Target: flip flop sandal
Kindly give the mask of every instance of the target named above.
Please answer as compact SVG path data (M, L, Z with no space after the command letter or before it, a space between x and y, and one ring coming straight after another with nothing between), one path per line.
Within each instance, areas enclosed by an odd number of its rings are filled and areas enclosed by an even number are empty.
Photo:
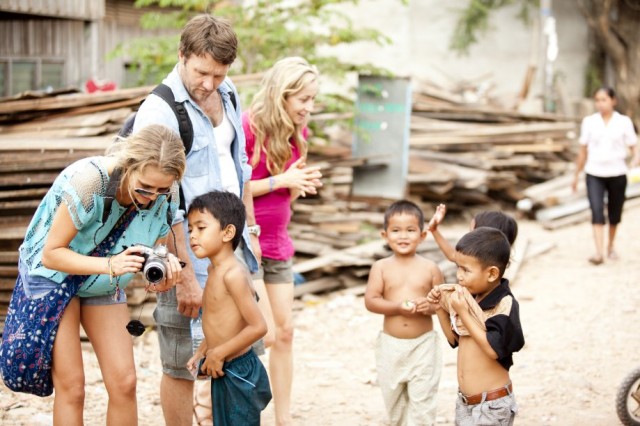
M616 252L612 250L612 251L609 252L608 257L611 260L618 260L619 258L619 257Z
M603 258L601 257L594 257L596 256L589 258L588 260L591 264L595 265L599 265L603 263Z

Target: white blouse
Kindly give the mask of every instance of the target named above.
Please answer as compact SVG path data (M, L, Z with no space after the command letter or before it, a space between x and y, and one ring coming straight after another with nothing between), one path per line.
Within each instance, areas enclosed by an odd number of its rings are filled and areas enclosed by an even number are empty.
M584 169L587 174L599 177L611 177L625 175L628 171L626 161L629 148L637 144L637 136L630 118L614 111L608 123L605 123L600 113L593 114L584 118L582 122L579 143L587 146L587 159Z

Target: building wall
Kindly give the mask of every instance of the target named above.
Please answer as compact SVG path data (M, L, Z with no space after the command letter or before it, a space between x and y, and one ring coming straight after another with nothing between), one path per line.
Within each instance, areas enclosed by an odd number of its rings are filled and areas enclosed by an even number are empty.
M541 44L535 45L534 28L526 25L516 17L518 9L514 6L498 10L491 15L488 31L480 36L480 42L471 47L468 56L461 56L451 51L449 45L459 11L468 4L468 0L410 0L406 6L399 0L365 0L354 6L341 6L353 20L355 26L376 28L392 39L392 45L381 47L368 42L336 49L341 57L359 63L369 62L385 67L402 76L412 76L417 82L422 79L434 82L446 88L454 88L464 81L476 82L487 81L493 87L490 93L498 97L508 106L513 104L522 86L529 62L538 62L536 79L531 88L530 99L534 101L540 98L543 90ZM583 93L585 68L588 60L586 23L572 2L554 1L553 10L556 18L559 44L559 54L556 64L556 70L563 87L572 101L581 98Z
M44 17L22 15L21 19L15 19L15 15L0 12L0 62L2 67L3 79L11 80L11 74L18 78L17 73L24 69L15 64L34 64L28 68L39 69L49 63L55 63L62 64L62 76L63 86L77 85L82 81L88 70L89 64L81 59L85 56L87 47L86 22L79 20L55 19ZM46 84L34 84L33 89L45 88ZM40 83L41 77L39 73L33 77L36 82ZM6 87L9 82L3 81L2 87ZM0 89L0 96L6 94Z
M105 6L105 0L0 0L0 11L61 18L87 20L96 20L100 19L104 16Z
M88 79L115 81L120 87L125 80L125 64L136 58L121 58L107 59L108 55L121 43L139 37L160 35L158 31L143 30L139 23L141 16L150 9L139 9L134 7L133 0L105 0L76 0L52 0L48 1L20 0L0 0L0 97L13 94L26 89L27 80L31 79L34 83L27 89L45 89L50 85L46 77L47 64L62 64L62 84L53 88L68 87L83 88ZM33 77L23 75L26 69ZM167 33L179 33L176 29Z

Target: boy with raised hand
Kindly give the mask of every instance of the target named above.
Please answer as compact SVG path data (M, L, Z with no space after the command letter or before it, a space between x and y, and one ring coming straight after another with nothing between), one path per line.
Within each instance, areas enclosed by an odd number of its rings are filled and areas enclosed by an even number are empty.
M519 316L519 305L510 290L508 280L502 278L510 258L511 247L505 235L499 230L487 227L479 227L468 233L457 243L455 257L459 285L447 295L450 299L446 304L460 320L465 329L464 333L452 323L450 314L439 307L436 313L449 343L454 348L458 345L457 371L459 390L456 405L456 425L501 424L513 424L517 408L508 369L513 365L512 354L523 347L524 339ZM428 295L427 302L440 305L445 296L445 291L435 286ZM476 302L482 311L482 315L473 315Z
M392 256L377 261L371 268L365 296L365 305L369 311L384 315L383 329L378 336L376 347L376 360L379 385L381 389L391 425L425 425L436 424L436 396L442 369L441 349L438 337L433 328L432 316L436 307L426 305L426 295L437 285L443 282L443 276L436 264L416 253L418 246L426 237L423 212L412 202L403 200L393 203L385 213L382 235L393 252ZM416 308L419 303L422 309Z
M200 347L189 361L187 369L212 376L211 387L214 425L259 425L261 412L271 400L271 392L266 370L250 346L267 333L266 323L259 309L249 273L242 263L235 257L234 252L240 241L245 221L245 208L240 198L229 192L213 191L194 198L189 208L189 243L194 254L199 258L208 258L211 262L203 295L202 315L204 339Z

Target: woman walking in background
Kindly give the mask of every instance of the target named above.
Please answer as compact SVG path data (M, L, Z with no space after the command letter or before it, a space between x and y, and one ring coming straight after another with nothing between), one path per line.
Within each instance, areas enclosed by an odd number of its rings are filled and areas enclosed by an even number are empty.
M292 258L295 251L287 230L291 215L290 203L299 196L316 193L321 184L319 167L306 167L307 143L307 122L314 105L319 83L317 70L300 57L290 57L278 61L265 75L260 88L249 109L243 116L247 155L253 168L251 184L257 226L249 231L258 234L262 253L260 270L254 277L254 283L261 299L260 306L270 329L264 339L266 347L270 346L269 367L277 425L291 425L290 401L293 367L292 350L293 328L292 322L293 290Z
M618 259L614 244L617 227L621 220L627 182L627 158L630 150L632 155L632 165L638 165L640 161L640 154L637 148L637 136L630 118L613 110L617 102L614 90L610 88L599 88L594 95L595 105L598 112L584 118L582 122L580 138L580 148L576 162L576 169L572 189L576 190L580 173L584 169L586 176L587 194L592 214L593 233L596 247L596 254L588 259L591 264L598 265L604 261L604 226L606 222L604 211L605 195L607 199L607 213L609 225L607 255L610 260Z

